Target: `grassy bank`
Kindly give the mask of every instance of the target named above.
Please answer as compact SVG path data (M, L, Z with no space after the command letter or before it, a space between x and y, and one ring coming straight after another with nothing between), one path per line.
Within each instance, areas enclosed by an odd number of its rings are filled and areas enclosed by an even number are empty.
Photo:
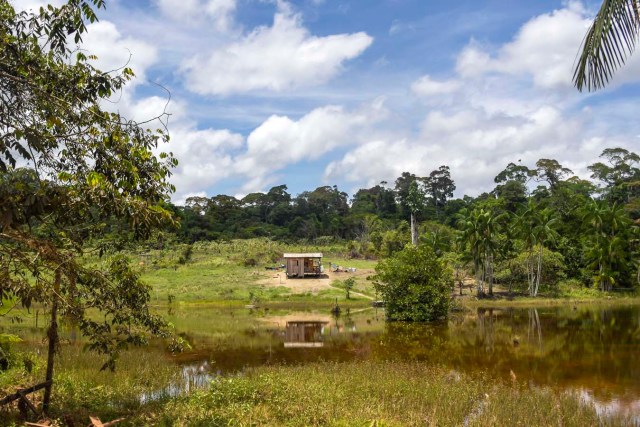
M252 370L243 375L215 380L208 390L200 390L187 397L175 399L167 403L160 412L145 413L131 423L167 426L326 426L421 426L552 425L575 426L604 425L625 425L629 420L616 418L600 421L594 408L584 403L575 395L538 388L531 388L525 384L497 382L482 375L467 375L442 368L411 363L361 362L357 363L322 363L297 367L265 367Z
M464 289L463 296L459 295L458 288L454 291L453 296L458 306L470 308L476 308L480 307L489 308L520 307L537 307L567 305L591 304L616 305L640 303L640 295L637 291L625 292L603 292L596 289L566 287L561 285L553 292L543 293L536 297L520 293L509 294L506 290L497 285L494 291L494 296L477 297L475 289L470 288Z

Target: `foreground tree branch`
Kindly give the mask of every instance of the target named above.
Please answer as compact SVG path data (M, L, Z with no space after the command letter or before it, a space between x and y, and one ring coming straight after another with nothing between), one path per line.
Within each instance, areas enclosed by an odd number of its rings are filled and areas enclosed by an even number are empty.
M582 49L574 73L573 80L576 87L581 91L585 88L589 91L603 88L609 81L617 69L625 63L628 56L633 53L640 34L640 0L604 0L600 9L586 35L582 45Z
M133 71L126 67L105 74L88 63L91 57L68 47L71 39L77 45L86 29L86 23L97 19L94 9L104 7L104 0L70 0L59 8L47 7L34 14L16 13L7 0L0 0L0 164L0 301L9 301L27 308L37 303L50 309L44 411L49 411L54 373L54 358L58 345L58 319L62 316L77 324L89 343L88 347L108 357L103 367L113 369L119 353L129 345L146 344L149 335L168 337L170 332L162 318L149 313L150 288L142 282L123 256L111 256L101 268L85 265L79 261L88 240L98 239L113 225L124 228L135 237L144 238L155 229L173 225L175 221L163 205L174 188L167 180L177 162L170 153L153 154L159 145L169 140L166 131L150 131L116 113L103 110L100 104L133 77ZM100 321L86 314L95 309L103 313Z

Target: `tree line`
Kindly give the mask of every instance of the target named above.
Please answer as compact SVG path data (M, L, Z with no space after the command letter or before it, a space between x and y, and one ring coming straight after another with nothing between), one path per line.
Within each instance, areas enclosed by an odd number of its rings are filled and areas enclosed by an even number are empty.
M168 206L180 220L179 239L188 241L265 237L285 241L346 242L348 254L357 257L387 257L402 249L408 242L429 244L440 254L455 253L458 261L476 275L479 293L492 293L494 281L513 284L526 283L529 294L536 296L541 287L568 277L607 290L619 287L631 287L638 282L638 226L640 219L640 155L622 148L607 148L589 168L591 180L580 179L555 159L541 159L529 167L520 162L509 163L494 179L494 189L474 197L453 198L455 183L446 164L423 177L405 171L391 184L384 182L369 188L360 189L351 197L336 186L324 186L292 196L285 185L275 186L265 193L251 193L242 198L225 195L188 198L184 206Z

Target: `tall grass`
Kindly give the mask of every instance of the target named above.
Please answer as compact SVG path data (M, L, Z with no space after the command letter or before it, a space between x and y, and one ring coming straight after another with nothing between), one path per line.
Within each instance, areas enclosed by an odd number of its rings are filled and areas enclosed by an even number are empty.
M137 419L137 423L167 426L362 426L370 425L387 426L485 426L489 425L512 426L548 426L552 425L575 426L595 426L602 422L612 425L625 425L629 420L614 418L600 421L594 408L584 403L575 395L555 392L548 389L531 388L524 384L501 383L481 375L467 375L441 368L414 363L361 362L357 363L322 363L297 367L263 367L248 372L244 375L220 379L213 382L209 390L199 391L189 396L168 402L160 413L146 414Z

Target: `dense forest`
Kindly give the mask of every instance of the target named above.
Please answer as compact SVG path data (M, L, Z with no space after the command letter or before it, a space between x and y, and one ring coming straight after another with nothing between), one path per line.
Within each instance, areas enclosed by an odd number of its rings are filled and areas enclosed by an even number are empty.
M638 283L638 227L640 216L640 155L621 148L607 148L589 168L592 180L581 179L554 159L541 159L532 167L511 162L495 178L493 191L474 197L453 198L455 183L448 167L443 165L426 176L417 176L406 171L391 184L385 182L357 191L352 198L335 186L324 186L292 196L285 185L275 186L265 193L251 193L240 199L227 195L188 198L184 206L169 206L180 220L179 239L186 242L262 237L286 241L304 240L319 243L346 240L349 256L374 258L392 255L410 241L428 243L438 252L457 259L454 264L478 275L482 293L486 286L491 294L494 280L506 284L526 283L528 293L536 295L541 286L550 286L562 279L572 279L604 289L629 288Z

